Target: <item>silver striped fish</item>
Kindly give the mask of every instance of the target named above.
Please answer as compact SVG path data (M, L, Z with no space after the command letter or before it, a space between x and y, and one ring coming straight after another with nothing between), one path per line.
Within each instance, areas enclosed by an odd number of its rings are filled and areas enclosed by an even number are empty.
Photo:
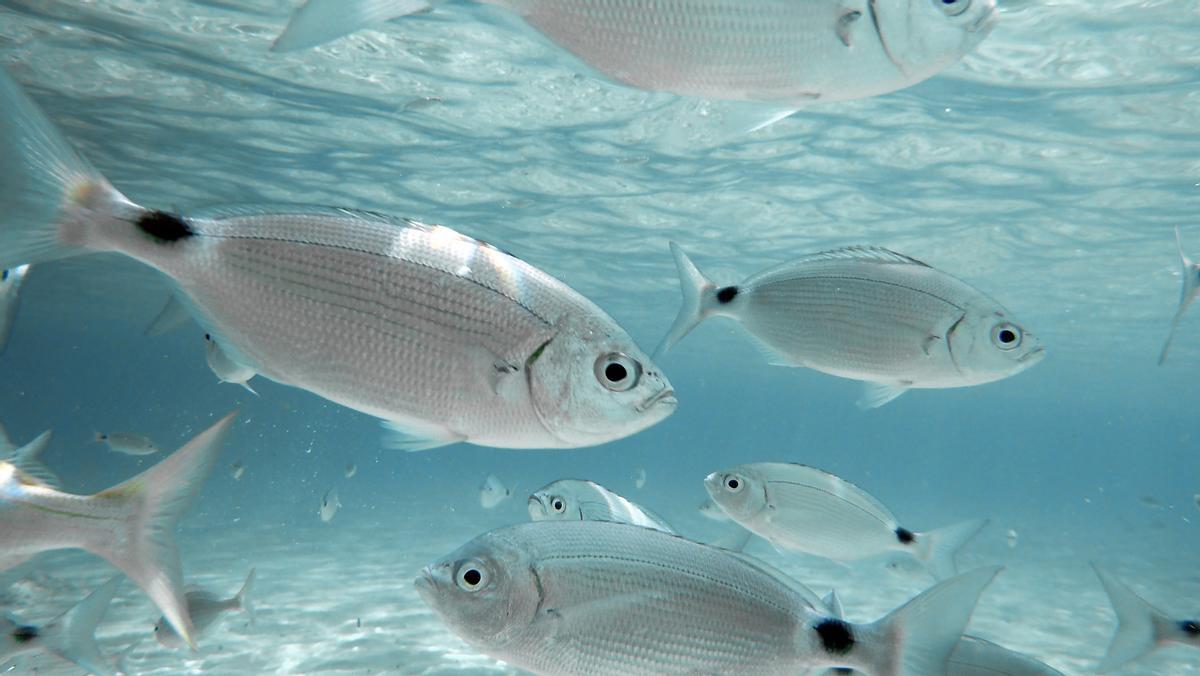
M166 274L230 361L272 380L306 389L327 399L384 420L397 433L395 446L415 450L460 442L511 448L562 448L595 445L630 435L660 421L675 410L676 401L668 380L619 325L592 302L548 274L492 246L444 227L357 211L323 208L226 208L187 218L134 205L77 155L10 78L0 74L0 165L7 177L0 189L0 267L10 259L42 260L90 252L113 251L133 258Z
M994 0L625 0L481 0L516 12L531 26L599 72L619 82L642 89L715 99L779 102L792 110L817 100L830 101L863 98L902 89L926 79L958 62L989 34L997 19ZM309 0L297 10L272 49L282 51L313 46L385 20L428 9L433 0Z
M810 368L839 377L867 381L859 407L877 408L912 388L949 388L981 384L1012 376L1038 362L1045 352L1036 336L1017 322L999 303L970 285L913 258L878 247L850 247L806 256L765 270L736 285L718 287L706 278L677 244L670 243L679 273L683 301L676 320L654 353L656 357L669 349L707 317L721 315L737 319L775 364Z
M652 529L605 521L559 522L543 521L507 527L484 534L426 568L415 582L418 593L454 633L483 653L535 674L645 676L667 674L795 674L814 667L849 667L869 674L944 675L946 660L957 643L980 594L1000 569L980 569L941 583L874 623L854 625L816 608L789 583L746 557Z
M592 481L571 479L562 479L553 482L534 492L528 499L528 510L532 521L555 520L577 521L598 520L619 522L675 533L674 529L664 519L635 503Z

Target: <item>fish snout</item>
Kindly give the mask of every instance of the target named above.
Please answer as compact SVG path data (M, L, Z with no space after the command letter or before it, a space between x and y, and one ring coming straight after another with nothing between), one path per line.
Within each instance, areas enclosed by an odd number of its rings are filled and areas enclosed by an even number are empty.
M649 397L639 404L636 408L639 413L645 412L654 406L663 406L673 409L677 406L678 402L673 389L668 385Z
M531 519L536 520L547 515L547 510L540 500L535 495L531 495L528 499L527 506Z
M436 577L431 566L426 566L418 577L414 581L414 586L419 596L424 600L427 605L433 606L437 596L438 586Z
M704 483L705 488L709 494L715 501L722 485L723 479L721 472L713 472L706 476Z

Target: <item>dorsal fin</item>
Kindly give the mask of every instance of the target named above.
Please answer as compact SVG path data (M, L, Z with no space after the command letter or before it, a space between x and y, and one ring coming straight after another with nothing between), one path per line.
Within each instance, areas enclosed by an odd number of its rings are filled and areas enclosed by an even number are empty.
M906 255L885 248L866 245L855 245L816 253L801 257L790 262L791 264L829 260L851 260L892 264L898 264L915 265L923 267L930 267L928 264Z

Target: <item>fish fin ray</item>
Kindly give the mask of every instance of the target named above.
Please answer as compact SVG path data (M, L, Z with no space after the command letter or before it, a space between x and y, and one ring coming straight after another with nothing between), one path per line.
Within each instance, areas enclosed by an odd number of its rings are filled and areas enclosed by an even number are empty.
M118 575L111 578L76 605L42 628L42 635L48 650L94 674L101 676L116 674L101 653L95 639L95 630L107 611L123 576Z
M238 608L247 614L252 627L255 621L255 611L252 594L256 577L256 568L252 567L239 590L234 598Z
M896 383L864 382L862 394L855 404L862 410L878 408L892 401L907 392L911 388L909 383Z
M47 446L52 435L52 431L48 429L26 445L13 451L9 461L19 470L24 481L61 491L61 479L41 461L40 456Z
M145 328L143 334L149 337L157 337L178 329L185 325L192 317L186 305L180 301L176 294L172 292L156 316Z
M272 44L271 51L284 52L315 47L388 20L429 10L432 6L429 0L357 0L350 2L343 0L308 0L295 11L284 30Z
M1098 672L1110 671L1124 664L1138 659L1157 648L1159 637L1155 629L1156 618L1167 619L1166 615L1137 595L1132 589L1106 570L1093 563L1093 569L1103 585L1116 615L1117 626L1105 656L1097 667Z
M1182 271L1182 283L1180 299L1176 312L1172 320L1168 334L1159 356L1158 365L1162 365L1166 359L1179 324L1186 311L1200 293L1200 267L1187 256L1183 248L1181 231L1178 225L1175 230L1177 245Z
M989 523L989 519L974 519L922 533L916 533L913 552L916 557L933 575L939 581L953 577L957 572L954 556Z
M717 301L714 295L716 286L704 276L678 244L671 242L670 248L674 258L679 276L682 301L675 321L654 351L652 358L657 359L668 351L710 314Z
M383 444L385 448L412 452L429 450L456 443L466 441L467 437L447 429L430 426L418 428L407 422L387 421L380 421L386 431L384 437Z

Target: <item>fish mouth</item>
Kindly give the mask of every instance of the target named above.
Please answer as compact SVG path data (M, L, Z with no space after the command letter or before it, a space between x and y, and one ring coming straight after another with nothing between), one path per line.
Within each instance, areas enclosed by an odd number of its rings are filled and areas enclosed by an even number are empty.
M424 600L427 605L433 607L436 596L437 588L437 583L429 567L425 567L421 572L421 575L416 578L413 583L418 595Z
M672 407L677 405L678 401L674 394L674 390L669 387L665 387L639 404L636 408L637 412L641 413L646 411L652 406L659 404L667 405Z
M1031 365L1042 359L1045 355L1045 348L1040 346L1023 355L1018 359L1018 363Z
M534 518L546 515L546 510L543 504L534 496L530 496L527 503L527 508L531 518Z

